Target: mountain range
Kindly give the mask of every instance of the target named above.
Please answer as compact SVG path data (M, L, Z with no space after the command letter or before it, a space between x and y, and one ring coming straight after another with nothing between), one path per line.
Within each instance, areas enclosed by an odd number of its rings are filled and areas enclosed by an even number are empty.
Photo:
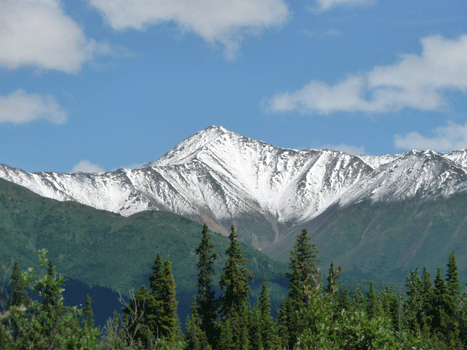
M66 174L51 172L30 173L0 164L0 178L27 188L41 196L63 201L74 201L96 208L128 216L144 211L169 211L208 225L211 230L227 235L231 224L237 228L239 239L278 261L287 261L297 235L303 228L307 228L326 262L333 260L357 274L365 274L370 278L400 279L412 266L427 266L433 268L441 261L446 262L450 250L456 250L461 271L467 270L467 256L465 252L465 234L467 227L467 150L461 150L444 153L414 150L394 155L352 155L337 151L309 149L297 150L280 148L230 132L223 127L211 126L182 141L160 158L137 169L123 169L102 173L82 173Z

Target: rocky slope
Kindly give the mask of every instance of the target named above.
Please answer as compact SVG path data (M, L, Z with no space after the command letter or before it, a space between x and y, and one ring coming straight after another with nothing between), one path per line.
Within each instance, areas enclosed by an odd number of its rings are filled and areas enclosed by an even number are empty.
M258 140L249 139L222 128L211 126L179 143L176 147L154 162L137 169L120 169L113 172L64 174L58 173L30 173L4 165L0 165L0 177L29 189L42 196L64 201L73 201L126 216L145 210L160 210L174 212L207 224L215 231L227 234L230 224L236 225L240 239L262 249L286 236L331 208L348 206L364 200L398 202L418 196L425 201L439 196L448 197L465 191L467 187L467 152L463 150L441 154L431 151L412 151L401 154L380 156L350 155L338 151L309 149L299 150L278 148Z

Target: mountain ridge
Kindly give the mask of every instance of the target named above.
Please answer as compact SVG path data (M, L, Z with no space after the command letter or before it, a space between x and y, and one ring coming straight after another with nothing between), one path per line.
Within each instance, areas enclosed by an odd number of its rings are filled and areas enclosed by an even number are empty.
M126 216L142 211L153 210L171 211L202 223L206 221L211 229L226 234L232 222L236 227L240 240L251 244L260 250L280 240L334 206L344 207L370 198L374 201L402 201L419 195L427 200L439 196L447 197L467 190L467 150L461 150L444 153L414 150L394 155L350 155L339 151L308 149L299 150L275 147L262 141L248 138L229 131L221 126L211 126L182 141L158 159L137 169L119 169L112 172L63 174L51 172L30 173L4 165L0 165L0 177L27 188L40 195L62 201L73 201Z

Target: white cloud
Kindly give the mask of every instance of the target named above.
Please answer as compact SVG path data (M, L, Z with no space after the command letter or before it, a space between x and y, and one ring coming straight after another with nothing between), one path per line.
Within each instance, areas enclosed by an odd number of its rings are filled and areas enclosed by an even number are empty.
M417 132L413 132L409 133L404 136L396 135L394 138L395 147L399 149L416 149L420 150L431 149L440 152L467 148L467 123L463 125L458 124L448 121L448 125L444 127L439 127L432 131L435 135L431 137L422 136Z
M86 38L81 28L69 17L63 11L60 0L0 0L0 68L13 69L25 66L31 66L40 69L53 69L69 73L77 72L85 61L91 60L94 56L113 53L109 46Z
M348 145L343 143L339 145L327 144L325 145L320 147L320 149L326 149L339 151L352 155L361 155L366 154L364 145L358 146Z
M340 32L334 29L330 29L326 31L325 35L330 36L339 36L340 34Z
M71 173L82 172L88 173L99 172L106 172L103 168L98 165L92 163L88 160L81 160L79 163L74 166L73 167Z
M135 163L128 166L126 166L123 168L130 169L138 169L145 165L144 163Z
M375 0L317 0L316 3L317 7L309 7L308 9L313 12L324 12L336 7L342 7L363 6L373 5Z
M312 31L306 29L302 31L303 33L304 34L309 37L326 36L339 36L340 34L340 32L334 29L330 29L324 32L320 32Z
M89 0L90 4L100 11L103 17L113 29L120 31L130 28L143 31L148 25L154 25L164 22L173 22L177 24L181 32L194 32L211 44L218 42L225 46L224 55L227 59L234 59L240 44L245 34L258 34L262 29L274 26L279 26L285 23L291 15L287 5L281 0L150 0Z
M31 121L44 118L59 125L67 120L66 112L65 112L60 108L53 95L44 96L36 93L28 94L25 90L19 89L7 96L0 96L0 124L5 123L17 123L15 124L27 123Z
M423 50L421 55L410 54L400 55L400 60L396 64L385 66L377 66L367 73L360 75L350 75L345 79L332 86L318 81L312 81L300 90L290 93L289 92L276 94L271 100L264 99L261 104L266 112L282 112L296 110L303 114L310 113L327 114L340 111L352 112L356 111L376 113L398 111L406 107L423 110L438 110L447 105L447 100L443 93L450 90L459 90L463 92L467 90L467 35L463 35L454 40L446 39L438 35L421 39ZM371 97L366 100L365 95Z

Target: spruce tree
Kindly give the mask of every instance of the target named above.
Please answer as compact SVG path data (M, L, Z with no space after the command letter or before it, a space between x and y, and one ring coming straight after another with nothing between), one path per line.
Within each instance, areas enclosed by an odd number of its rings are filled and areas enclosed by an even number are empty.
M365 313L367 309L367 299L364 294L362 290L361 291L358 285L357 286L355 290L352 295L352 309L353 309L360 312L364 311Z
M380 295L382 312L384 316L390 318L392 326L393 331L399 331L399 317L400 301L397 295L394 294L393 287L388 284L387 285L384 291L382 291Z
M421 293L422 295L422 311L419 318L420 329L424 335L428 335L432 332L433 306L433 298L434 290L432 286L431 277L425 265L423 268Z
M447 266L448 266L447 277L447 284L450 296L451 295L456 301L460 296L460 292L462 288L461 287L458 272L457 270L458 268L454 251L453 250L450 254L449 259Z
M207 224L204 224L202 234L201 243L195 250L199 257L199 260L197 264L198 271L198 279L196 285L199 288L196 296L197 312L201 321L201 328L205 333L212 348L216 341L218 331L216 327L217 309L217 303L215 299L215 291L212 285L213 277L216 273L213 268L214 261L218 258L218 254L212 252L214 245L209 240Z
M21 275L21 269L17 260L16 260L14 264L13 270L10 282L11 289L8 291L9 297L6 304L6 309L9 310L12 306L21 307L21 306L26 307L31 300L27 294L25 283ZM16 340L18 335L18 327L13 317L8 319L9 326L12 330L14 339Z
M415 332L422 327L421 322L421 313L424 307L423 292L423 285L418 274L418 267L414 270L410 271L409 275L406 278L406 287L408 288L407 295L408 299L405 305L405 318L407 319L409 328L411 331Z
M434 282L435 285L432 302L433 308L432 312L433 318L432 322L433 332L437 334L438 338L444 341L447 339L450 329L452 325L451 318L449 314L449 304L450 304L448 287L446 285L445 280L441 276L441 269L437 267L437 275Z
M249 346L250 350L258 350L263 348L262 342L261 331L261 313L259 299L257 298L254 305L253 309L249 308L249 315L250 313L249 322Z
M170 260L170 253L168 253L164 265L164 280L161 298L162 302L161 323L161 334L166 340L168 345L171 346L175 344L179 340L180 334L180 327L177 312L177 308L178 302L176 301L175 284L172 272Z
M288 311L286 327L288 331L288 347L293 348L299 336L307 325L300 324L297 312L301 309L305 308L308 303L308 299L305 293L305 287L313 289L319 288L319 281L315 276L320 274L316 265L320 260L317 256L318 251L315 244L309 243L310 238L306 229L303 229L301 234L297 238L294 248L290 253L289 271L285 275L289 280L288 304L290 308Z
M283 296L282 301L280 308L276 312L277 321L276 324L276 332L280 338L281 348L287 348L290 339L289 332L287 325L289 324L289 315L291 315L291 309L289 299Z
M87 293L86 298L86 304L84 310L84 316L83 325L85 321L86 323L86 325L90 328L94 328L94 317L91 305L91 299L89 295Z
M309 243L310 238L306 229L303 229L301 234L297 238L294 248L290 253L289 271L285 275L289 280L289 292L288 297L291 301L293 306L298 310L306 304L307 300L304 288L306 281L310 280L310 277L315 276L318 272L316 264L321 260L316 257L319 252L316 248L316 244ZM311 279L311 288L317 288L317 281Z
M198 314L198 308L196 304L196 297L193 298L193 303L191 307L192 314L191 319L188 316L185 325L185 332L184 337L185 345L184 350L211 350L212 348L204 331L201 326L201 320Z
M260 299L260 328L261 344L264 349L275 349L280 347L279 344L280 342L275 330L274 325L274 321L270 313L270 299L268 294L267 283L267 279L265 275L264 277Z
M21 269L17 260L16 260L14 265L10 283L11 288L8 292L9 294L9 298L7 302L7 309L13 306L17 306L24 305L26 306L31 299L28 297L24 281L21 276Z
M151 289L149 293L150 294L147 300L147 314L146 312L147 325L149 329L157 339L161 334L161 321L162 299L162 287L164 283L164 274L162 261L160 253L158 252L152 268L153 272L149 279Z
M459 316L458 307L460 299L461 286L457 269L457 264L454 251L452 251L449 256L447 267L448 267L447 276L448 301L447 312L451 324L449 337L452 338L457 337L456 333L460 333L459 326L462 322ZM452 341L456 341L459 339L449 339Z
M233 334L233 330L231 326L231 322L228 318L223 322L221 323L220 327L220 331L219 340L216 349L219 350L232 350L236 349L235 345L233 342L234 338Z
M242 349L248 344L248 310L249 306L247 302L249 296L250 288L248 281L254 278L252 273L242 266L246 264L247 259L243 258L237 239L234 226L232 224L231 231L229 236L230 244L225 252L228 257L222 273L219 284L224 293L221 297L219 311L221 319L220 322L224 323L229 320L232 335L233 349ZM224 328L220 333L224 332L224 341L229 335L229 331Z
M65 306L63 305L62 288L60 287L61 283L44 283L39 286L36 285L36 290L39 291L40 295L43 299L42 304L42 312L46 314L47 317L42 324L43 330L41 336L45 338L50 338L52 345L53 339L59 332L62 325L62 318L65 314L66 310ZM51 259L48 263L47 280L45 281L53 281L55 277L56 271ZM67 280L62 280L63 282Z
M368 299L367 312L370 318L374 318L381 315L381 311L378 298L376 293L375 292L373 282L372 280L370 283L370 289L368 293Z
M139 342L145 347L147 348L156 341L156 336L149 327L148 316L151 312L148 301L149 297L148 291L146 286L142 285L139 290L134 293L134 297L130 301L127 306L121 308L125 322L125 338L128 345L132 346Z
M342 310L350 311L352 307L352 299L349 295L349 291L346 286L344 286L341 293L340 292L338 303L338 310L339 312Z
M332 261L330 266L329 273L327 279L328 284L325 293L329 294L333 294L337 292L338 292L339 288L337 284L337 280L340 276L339 274L342 270L341 266L336 267L338 268L334 272L334 266Z
M82 316L82 310L77 310L77 307L69 308L64 306L61 286L64 281L63 277L57 277L52 261L49 261L47 274L36 281L33 287L31 283L34 278L31 267L23 277L27 289L33 288L43 298L42 302L30 302L26 313L15 317L18 327L19 332L18 337L14 342L13 348L22 349L43 349L60 349L65 348L70 349L81 348L94 349L99 332L96 328L85 331L78 325L77 316ZM41 269L47 265L47 260L45 257L47 253L46 249L39 251L39 262Z

